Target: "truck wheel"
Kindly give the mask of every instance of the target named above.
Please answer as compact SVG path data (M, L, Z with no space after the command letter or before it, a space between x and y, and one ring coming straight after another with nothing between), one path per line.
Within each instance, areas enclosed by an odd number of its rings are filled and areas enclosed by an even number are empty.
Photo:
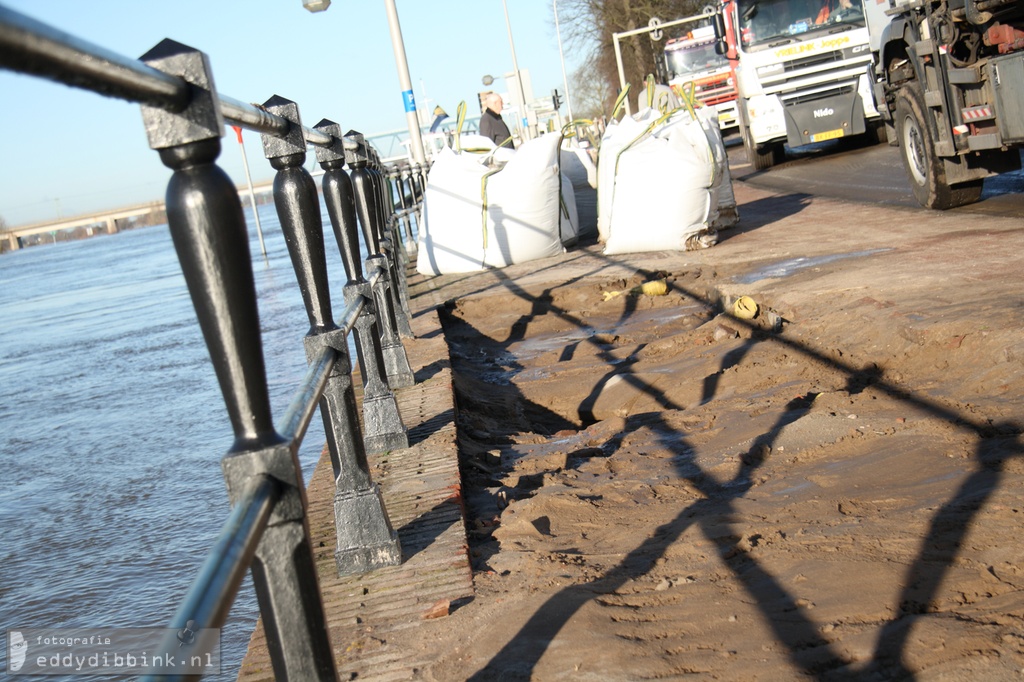
M929 134L924 113L923 95L918 84L912 82L903 86L896 95L894 121L903 163L908 174L914 196L922 206L933 209L943 210L975 202L981 197L982 181L974 181L953 187L948 184L942 160L935 152L934 143Z
M749 161L755 170L760 171L769 169L781 160L782 152L781 146L776 144L770 144L760 147L756 146L747 134L743 134L744 147Z
M868 121L865 137L866 144L870 146L883 144L887 144L888 140L888 135L885 123L883 120Z

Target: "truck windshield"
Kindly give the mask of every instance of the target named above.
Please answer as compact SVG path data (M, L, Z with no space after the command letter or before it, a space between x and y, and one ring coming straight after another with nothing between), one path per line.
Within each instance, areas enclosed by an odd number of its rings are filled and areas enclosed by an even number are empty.
M670 77L697 74L711 70L716 70L723 67L728 67L729 63L726 57L716 53L714 41L694 45L670 44L666 46L665 50L667 66Z
M739 20L741 45L745 48L761 45L798 40L806 33L829 32L865 26L861 0L737 0L737 16Z

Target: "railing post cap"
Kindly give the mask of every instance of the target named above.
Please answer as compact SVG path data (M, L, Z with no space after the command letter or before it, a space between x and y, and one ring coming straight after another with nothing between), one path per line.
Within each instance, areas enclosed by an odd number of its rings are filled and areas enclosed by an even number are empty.
M289 121L290 125L287 132L282 136L267 134L261 136L266 158L271 159L297 154L305 155L307 146L301 122L298 103L278 95L274 95L261 106L264 110Z
M313 128L334 138L332 144L328 147L316 146L315 151L318 162L323 163L334 161L345 161L345 152L343 136L340 124L326 118L324 118Z
M141 105L144 124L151 149L161 149L221 137L224 131L224 123L208 57L205 53L171 39L164 39L142 56L140 60L158 70L181 78L190 85L191 98L187 107L178 113L173 113L160 108L147 105Z
M364 164L368 162L365 139L363 134L355 130L351 130L345 134L345 138L354 144L352 146L346 145L346 159L347 163L350 167L354 164L360 163Z

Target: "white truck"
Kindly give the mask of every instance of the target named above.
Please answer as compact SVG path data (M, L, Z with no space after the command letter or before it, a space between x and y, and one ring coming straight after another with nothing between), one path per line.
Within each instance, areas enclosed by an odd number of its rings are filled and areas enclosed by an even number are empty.
M737 79L739 124L748 157L755 170L764 170L784 160L784 145L795 147L832 139L868 133L879 139L885 129L873 101L869 39L861 0L735 0L733 24L739 27Z
M681 36L668 40L664 50L666 75L669 86L687 91L692 87L694 96L706 105L716 108L719 124L723 133L737 127L736 101L737 93L732 65L728 57L716 52L716 37L713 25L696 28Z
M875 100L890 130L891 143L899 146L916 200L924 207L946 209L978 201L984 177L1021 168L1020 150L1024 147L1024 3L1013 0L864 0L869 18L872 50L875 54Z

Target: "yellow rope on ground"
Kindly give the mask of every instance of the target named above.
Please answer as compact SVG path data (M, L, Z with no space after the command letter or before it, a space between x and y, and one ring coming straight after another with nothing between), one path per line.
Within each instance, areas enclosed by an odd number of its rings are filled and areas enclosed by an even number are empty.
M611 291L603 292L603 302L624 294L636 296L641 295L656 296L667 295L668 291L668 286L664 279L647 282L632 288L627 291Z

